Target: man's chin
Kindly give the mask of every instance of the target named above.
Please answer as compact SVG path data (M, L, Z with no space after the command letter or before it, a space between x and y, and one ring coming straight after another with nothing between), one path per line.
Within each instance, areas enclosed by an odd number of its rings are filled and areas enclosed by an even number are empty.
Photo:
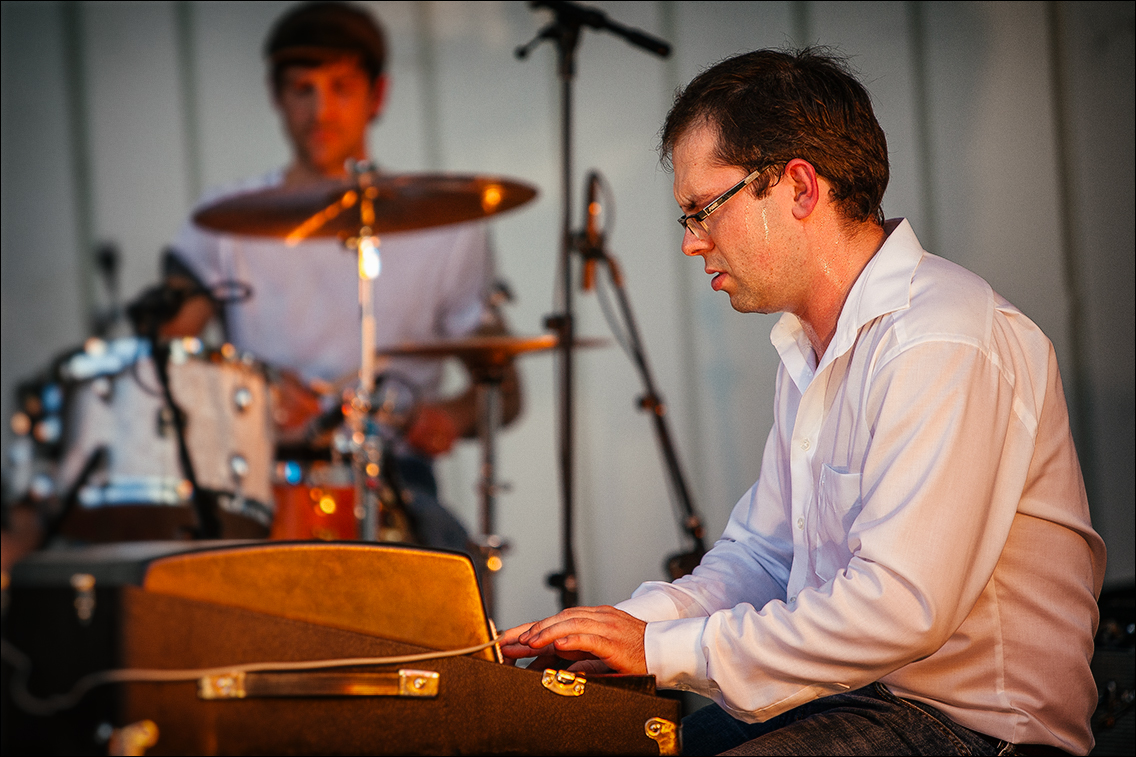
M342 176L346 171L345 167L350 154L339 151L325 150L308 150L305 155L306 161L310 167L324 176L333 177Z
M730 299L731 308L740 313L757 313L766 314L778 311L774 308L751 297L735 291L727 293Z

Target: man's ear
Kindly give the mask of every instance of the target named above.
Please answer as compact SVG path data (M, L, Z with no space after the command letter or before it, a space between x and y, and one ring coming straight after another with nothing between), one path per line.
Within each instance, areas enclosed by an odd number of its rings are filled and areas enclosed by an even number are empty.
M822 188L814 167L808 162L802 159L795 158L786 165L783 175L792 193L792 211L795 218L802 221L813 212L821 198Z
M384 108L389 88L389 78L386 74L382 74L374 80L372 87L372 103L369 121L373 121L380 116Z

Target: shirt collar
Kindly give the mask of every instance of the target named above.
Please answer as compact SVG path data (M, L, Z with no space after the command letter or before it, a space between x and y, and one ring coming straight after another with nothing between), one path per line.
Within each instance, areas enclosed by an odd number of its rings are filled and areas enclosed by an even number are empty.
M849 293L839 317L835 334L819 365L815 364L816 359L811 345L797 317L790 313L783 314L772 330L770 340L779 353L783 366L802 394L817 373L852 347L862 326L882 315L909 307L911 278L923 254L923 250L907 219L889 219L884 226L888 238L864 268Z

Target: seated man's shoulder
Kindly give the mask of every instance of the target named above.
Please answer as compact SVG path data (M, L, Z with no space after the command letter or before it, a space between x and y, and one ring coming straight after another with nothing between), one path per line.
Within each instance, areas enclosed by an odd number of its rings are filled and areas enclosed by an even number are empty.
M951 343L972 348L992 359L1011 381L1023 368L1028 372L1044 371L1053 358L1053 348L1049 339L1029 317L995 291L982 277L944 258L925 252L912 278L909 306L891 314L893 346L901 352L921 344L932 343Z
M953 262L925 252L912 278L909 307L894 314L908 339L919 341L930 339L961 341L984 345L989 342L996 312L1001 310L1016 311L1009 303L999 296L983 278Z

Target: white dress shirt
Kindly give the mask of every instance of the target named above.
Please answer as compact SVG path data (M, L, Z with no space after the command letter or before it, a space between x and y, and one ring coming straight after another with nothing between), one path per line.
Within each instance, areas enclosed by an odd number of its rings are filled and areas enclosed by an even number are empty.
M888 239L854 283L841 313L835 334L819 364L796 316L785 314L770 334L781 358L776 384L774 424L766 444L760 478L736 505L723 535L691 576L668 583L647 582L619 607L646 621L647 667L663 687L691 690L712 698L736 718L761 722L809 701L881 681L899 696L928 703L968 728L1015 743L1043 743L1085 754L1093 743L1088 721L1098 698L1089 667L1105 560L1104 543L1093 530L1053 348L1038 327L975 274L923 250L907 221L888 221Z

